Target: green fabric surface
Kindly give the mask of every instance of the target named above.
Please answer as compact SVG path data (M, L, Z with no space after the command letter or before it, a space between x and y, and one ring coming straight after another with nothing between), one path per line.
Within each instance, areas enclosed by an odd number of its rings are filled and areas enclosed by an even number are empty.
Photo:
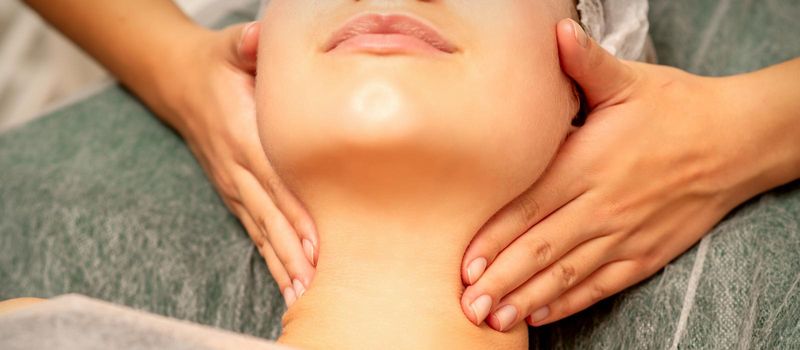
M67 293L78 293L152 312L272 339L279 335L283 301L260 256L235 218L229 214L180 138L160 122L124 89L115 87L0 136L0 300L23 296L50 297ZM652 278L573 317L547 327L531 330L531 348L701 348L800 348L800 184L794 183L749 201L716 227L701 246L695 246ZM706 75L721 75L749 71L800 55L800 1L727 1L651 0L652 33L661 62ZM228 22L249 20L246 13L231 14ZM696 280L696 294L686 293Z

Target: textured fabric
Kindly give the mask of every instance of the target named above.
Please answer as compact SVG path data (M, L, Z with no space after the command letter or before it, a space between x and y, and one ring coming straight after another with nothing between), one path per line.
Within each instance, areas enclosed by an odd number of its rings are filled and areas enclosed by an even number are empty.
M115 88L0 137L0 282L0 300L21 296L50 297L66 293L77 293L174 317L270 337L278 335L277 321L283 310L282 301L259 255L237 221L229 214L187 149L174 133L161 124L123 90Z
M648 0L580 0L577 6L580 14L580 20L590 36L609 52L620 59L644 61L647 57L649 23L648 18Z
M290 350L262 339L201 326L187 322L170 319L106 303L76 295L66 295L6 314L0 315L0 347L4 350L110 350L114 349L127 350L238 350L242 349L259 350Z
M19 129L0 135L0 299L28 296L47 297L74 292L152 312L266 338L277 337L284 303L264 264L243 229L227 211L181 140L122 89L115 87ZM571 318L540 329L531 329L531 348L774 348L785 349L800 348L800 184L795 183L756 198L735 211L704 240L650 279ZM659 0L650 2L651 31L661 62L706 75L723 75L752 70L800 55L800 2L770 1ZM231 17L230 21L251 19L254 11Z

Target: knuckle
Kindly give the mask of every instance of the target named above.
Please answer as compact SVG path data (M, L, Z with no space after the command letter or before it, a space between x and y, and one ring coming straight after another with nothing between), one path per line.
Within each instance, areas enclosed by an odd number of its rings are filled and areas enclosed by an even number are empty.
M258 226L265 234L269 232L267 228L268 222L267 218L263 215L256 215L254 219L255 219L256 223Z
M577 278L577 273L574 267L570 264L562 262L557 263L553 272L555 279L559 281L560 285L562 291L569 289L573 286Z
M486 238L483 242L486 244L485 248L488 248L490 254L486 254L488 258L494 257L506 247L505 243L501 238L500 234L496 232L492 232L494 233L487 234Z
M551 259L553 255L553 248L551 244L546 240L540 238L536 238L531 242L527 245L528 253L539 266L545 266Z
M533 224L540 213L541 209L540 205L533 196L525 195L525 194L517 199L517 208L519 213L518 217L522 226L528 226Z
M268 244L263 234L260 230L254 229L252 230L256 232L251 232L251 230L246 228L250 237L253 242L258 248L262 256L265 255L261 251L262 247Z
M271 197L274 197L276 191L281 188L282 184L281 179L276 176L266 176L264 183L266 187L266 189Z
M597 303L598 302L605 298L607 294L607 289L599 284L600 283L593 283L590 288L589 295L591 304Z
M283 264L287 272L294 278L301 275L305 270L303 264L298 262L293 259L289 259L288 261L284 261Z
M212 170L210 176L217 186L226 196L240 200L240 197L237 190L234 182L231 177L219 171Z
M551 312L555 315L568 315L572 314L575 307L575 301L570 297L563 297L551 304Z

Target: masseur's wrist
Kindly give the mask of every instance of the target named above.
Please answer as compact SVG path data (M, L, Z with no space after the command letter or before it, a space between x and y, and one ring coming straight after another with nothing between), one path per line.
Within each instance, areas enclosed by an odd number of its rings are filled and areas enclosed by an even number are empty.
M729 116L730 123L719 127L726 128L737 128L738 140L731 145L739 156L730 172L742 174L734 186L728 188L727 199L733 207L761 193L800 178L800 120L797 88L786 80L787 68L791 70L800 66L794 61L794 67L781 67L785 64L750 73L728 77L711 79L721 95L721 102L718 108L719 113Z
M127 85L166 123L180 131L186 127L187 121L198 107L192 105L197 103L190 93L199 89L196 82L203 80L201 68L208 62L212 54L209 46L213 45L217 33L202 27L192 24L181 26L175 29L181 32L181 35L164 41L159 44L162 50L153 54L153 59L143 61L141 67L142 79Z
M160 116L169 115L167 99L162 96L164 89L169 89L163 82L169 79L176 80L184 79L174 67L178 66L175 61L187 50L185 45L196 39L204 30L195 24L170 0L113 1L99 0L24 0L27 4L51 24L76 43L105 67L123 84L133 91Z

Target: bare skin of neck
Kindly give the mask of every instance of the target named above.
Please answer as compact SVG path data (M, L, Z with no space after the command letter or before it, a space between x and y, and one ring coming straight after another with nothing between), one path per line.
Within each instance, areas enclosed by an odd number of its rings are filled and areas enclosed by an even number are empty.
M376 206L355 207L351 205L329 205L315 217L322 241L315 279L307 291L286 313L283 320L284 333L278 341L302 349L378 349L387 347L397 349L527 349L527 327L523 324L503 334L484 325L479 327L471 323L463 313L459 301L464 288L458 270L466 247L485 218L470 216L464 207L435 208L420 215L419 207L387 211L379 210Z

